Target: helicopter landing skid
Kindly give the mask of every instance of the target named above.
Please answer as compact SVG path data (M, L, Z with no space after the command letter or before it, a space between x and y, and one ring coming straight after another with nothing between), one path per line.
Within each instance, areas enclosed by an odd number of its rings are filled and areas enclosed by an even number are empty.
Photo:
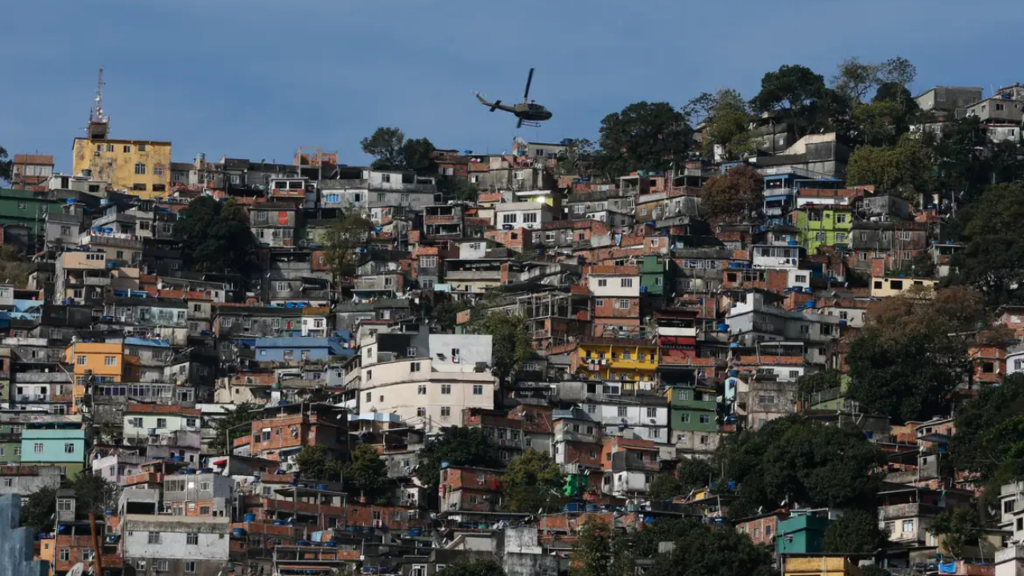
M528 127L533 127L538 128L542 125L539 121L519 120L519 127L525 126Z

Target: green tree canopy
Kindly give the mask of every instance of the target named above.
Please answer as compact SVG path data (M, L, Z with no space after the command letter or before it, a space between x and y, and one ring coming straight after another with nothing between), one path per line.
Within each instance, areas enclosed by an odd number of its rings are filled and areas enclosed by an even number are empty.
M9 159L7 150L2 146L0 146L0 181L5 181L10 182L13 174L13 161Z
M440 471L444 461L453 466L501 467L502 463L499 452L482 429L456 426L442 429L441 434L429 440L419 452L419 461L415 474L422 484L429 487L435 495L440 482Z
M934 160L932 152L922 139L905 135L892 147L861 146L850 157L847 168L847 183L854 185L875 185L878 192L894 194L915 202L919 194L929 195L936 190L937 182L933 172ZM881 131L872 137L884 138L889 129L885 127L889 119L884 116L877 127Z
M238 438L247 436L251 434L251 428L245 425L256 419L260 409L257 405L249 402L245 402L235 406L232 410L228 411L214 421L213 425L215 432L208 445L209 453L219 455L227 455L232 453L231 446L226 443Z
M370 502L377 502L386 498L390 485L387 472L387 465L373 446L366 444L359 444L353 450L351 456L352 460L345 469L345 482Z
M850 343L847 358L851 380L848 393L851 398L858 401L867 412L886 415L894 422L932 418L936 414L948 413L951 392L969 378L970 368L967 353L978 330L985 327L988 316L982 295L962 287L936 291L934 298L922 298L913 294L887 298L869 311L868 322L859 336Z
M361 214L353 210L346 213L330 225L321 240L324 246L326 260L334 276L335 282L354 276L361 260L358 250L367 245L369 235L373 228L373 223Z
M750 125L753 117L748 104L737 91L730 89L723 89L714 94L704 93L690 101L683 109L693 122L704 123L704 137L702 141L702 151L705 156L712 156L715 144L723 147L726 159L735 159L746 153L756 152L756 139L751 135Z
M1020 220L1024 215L1024 183L1016 182L1011 184L999 184L988 187L980 199L960 215L966 224L964 228L965 236L969 241L966 249L956 256L953 263L958 271L960 281L982 292L990 305L1022 302L1020 286L1024 279L1024 221Z
M49 532L53 530L55 525L56 501L56 489L49 487L43 487L22 500L20 515L21 526L32 528L38 532Z
M797 381L800 398L809 398L811 395L829 390L837 389L841 388L842 382L840 373L835 370L826 370L822 371L803 375Z
M604 154L607 171L616 175L621 175L637 170L656 172L666 170L689 149L691 134L685 115L664 102L652 103L643 101L629 105L621 111L607 115L602 121L600 131L600 145Z
M747 166L738 166L723 174L710 178L701 189L701 209L709 219L716 221L743 222L754 222L761 210L763 198L763 179L754 168Z
M342 481L343 464L339 461L321 444L304 446L296 457L296 463L299 468L300 477L305 479L335 481Z
M372 167L376 169L398 169L404 167L404 158L403 149L405 142L405 135L400 129L392 127L378 127L371 136L362 139L360 143L363 152L375 158Z
M730 529L714 529L691 520L687 520L691 525L684 537L674 539L674 548L670 553L656 555L654 567L646 573L651 576L724 576L728 575L771 576L775 575L773 557L767 548L756 545L745 535Z
M528 319L521 315L508 315L501 313L492 313L471 321L469 328L472 333L492 336L492 354L493 360L492 371L495 377L502 383L506 382L513 377L521 364L533 358L535 353L533 348Z
M200 196L192 201L181 211L173 229L175 239L181 243L183 255L190 269L203 272L232 272L247 277L257 266L257 244L249 226L249 220L244 208L232 200L220 202L208 196Z
M440 576L505 576L505 573L500 563L495 558L473 558L471 559L461 559L453 563L448 565L442 570L437 573Z
M402 163L404 168L411 170L421 175L437 175L437 165L434 159L434 155L436 148L430 140L426 138L418 139L407 139L402 146Z
M991 484L990 493L998 494L998 486L1024 476L1024 400L1024 375L1014 373L1004 378L1001 385L983 388L975 399L969 400L958 409L956 415L956 433L951 440L950 453L957 471L977 473L979 484Z
M873 553L886 545L887 537L878 527L878 513L872 510L855 510L845 511L843 517L831 523L825 533L821 551L828 553L845 554Z
M852 427L831 426L796 416L771 421L757 432L746 431L720 445L718 456L724 467L724 480L737 483L738 499L729 509L732 517L744 517L756 514L759 509L774 509L784 502L792 506L860 508L873 508L873 503L881 478L872 473L883 461L877 448L865 439L861 431Z
M523 513L554 512L562 508L562 498L559 492L566 481L559 467L547 454L530 449L509 461L502 478L504 497L504 509L509 512Z
M974 506L960 506L947 510L933 517L928 529L932 533L938 536L942 536L942 547L957 560L963 559L968 546L977 545L983 526L977 510Z

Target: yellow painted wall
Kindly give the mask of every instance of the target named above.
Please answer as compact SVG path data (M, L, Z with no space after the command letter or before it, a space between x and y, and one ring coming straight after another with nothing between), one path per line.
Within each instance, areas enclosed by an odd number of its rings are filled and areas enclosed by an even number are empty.
M620 380L622 376L634 380L654 380L656 370L658 366L658 349L656 345L623 345L591 344L581 343L578 348L578 362L583 369L591 373L594 378L606 380ZM599 364L599 369L595 372L588 368L595 361ZM601 353L603 353L607 364L601 364ZM638 360L640 354L644 354L644 360ZM627 352L631 358L623 358Z
M125 189L131 194L147 199L168 195L170 191L171 171L171 142L139 140L123 140L76 138L73 147L73 172L78 175L85 169L92 170L94 180L109 181L116 190ZM146 164L145 175L136 174L137 163ZM136 185L145 186L145 190L135 190ZM154 189L154 185L162 185L164 190Z
M877 298L882 298L896 296L905 293L913 288L924 289L928 291L934 290L937 285L937 281L930 279L903 277L888 278L882 277L873 277L871 287L871 296ZM897 285L893 285L894 281Z
M822 557L787 557L785 561L784 576L862 576L862 571L845 557Z

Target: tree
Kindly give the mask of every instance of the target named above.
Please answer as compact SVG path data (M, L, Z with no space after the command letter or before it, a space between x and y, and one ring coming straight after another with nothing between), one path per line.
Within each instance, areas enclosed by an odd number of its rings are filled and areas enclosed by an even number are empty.
M986 493L998 494L998 486L1024 475L1024 419L1019 415L1024 414L1024 375L1013 374L1004 378L1001 386L993 386L982 389L976 398L968 401L956 411L956 433L951 440L950 453L956 470L977 474L978 484L991 484L991 489L985 489Z
M437 321L440 332L447 333L452 333L457 325L458 313L473 308L470 304L464 301L458 300L446 300L435 305L433 309L432 317Z
M701 210L712 220L736 222L749 222L759 213L763 200L763 178L750 166L737 166L724 174L710 178L701 189Z
M215 432L208 445L208 453L225 455L233 453L227 441L250 435L252 430L246 425L254 421L259 413L259 406L249 402L245 402L235 406L233 410L226 412L219 418L215 420L213 425Z
M765 547L755 545L748 536L731 529L713 529L694 520L682 520L684 536L671 539L675 546L669 554L656 554L654 566L645 573L654 576L722 576L729 575L770 576L774 574L772 555ZM647 532L646 526L640 533ZM654 525L665 521L660 519Z
M9 159L7 150L2 146L0 146L0 181L5 181L10 182L13 175L13 161Z
M381 458L379 453L370 444L358 444L352 452L352 460L345 472L345 480L369 502L378 502L387 495L389 486L387 470L387 465Z
M322 240L324 246L326 262L331 269L336 284L342 279L354 276L360 262L359 250L367 245L370 233L373 229L373 223L356 211L349 211L329 226Z
M419 453L419 461L415 474L422 484L429 487L435 495L440 482L440 471L444 462L452 466L500 467L502 463L499 452L482 429L457 426L443 428L440 434L426 442Z
M967 380L971 371L967 353L979 330L987 326L988 315L982 295L961 286L935 292L933 298L922 298L915 294L907 294L886 299L868 310L868 323L850 345L846 361L850 368L849 396L860 403L867 412L886 415L894 422L932 418L936 414L948 414L951 392Z
M594 143L587 139L572 139L567 142L565 149L560 152L556 160L556 174L563 176L575 175L582 177L592 176L596 150Z
M666 501L671 500L675 497L687 494L682 489L678 480L673 473L665 472L657 474L651 483L646 496L653 502Z
M878 528L878 516L876 512L865 510L851 510L845 512L841 518L831 523L825 533L822 545L823 553L848 554L872 553L885 546L888 537Z
M474 203L478 200L479 192L477 185L465 180L461 179L456 182L456 183L452 194L455 200L466 202Z
M343 468L341 462L337 461L324 445L320 444L304 446L296 457L296 461L301 477L305 479L337 481L341 480Z
M991 305L1021 302L1019 287L1024 279L1024 236L1024 222L1018 219L1024 216L1024 183L990 185L979 200L962 216L966 222L964 233L969 242L965 250L956 256L953 263L958 270L962 282L982 292Z
M208 196L200 196L192 201L181 211L173 229L175 239L181 243L183 255L190 269L202 272L233 272L246 277L257 267L257 244L249 226L249 219L244 209L233 200L220 202Z
M756 140L751 136L750 124L753 118L747 103L737 91L730 89L718 90L715 95L703 94L690 102L684 109L694 114L703 115L704 133L702 144L702 151L706 157L712 155L716 144L721 146L726 159L734 159L745 153L756 152Z
M910 61L905 58L897 56L882 63L879 68L879 79L881 83L889 83L898 84L904 87L909 87L913 82L916 77L917 71L916 67Z
M594 520L588 520L584 524L573 547L571 559L570 576L616 576L621 573L612 568L616 560L613 554L613 546L611 530L608 525Z
M36 532L45 531L52 531L55 523L56 503L56 489L49 487L43 487L29 495L27 499L23 499L20 514L20 518L22 526L33 528Z
M391 127L380 127L369 137L363 138L360 142L363 152L375 158L371 166L375 169L396 169L404 167L404 150L405 138L404 134L400 129Z
M69 488L74 490L76 501L76 515L84 517L91 513L103 518L106 510L117 508L121 487L117 484L109 482L102 477L86 473L81 471L70 483Z
M492 372L500 383L507 382L517 371L521 363L530 360L534 355L528 320L523 315L508 315L500 313L493 313L471 321L470 327L471 333L490 335L492 339L492 355L493 359Z
M851 57L844 60L838 65L836 74L832 79L835 89L856 102L862 101L872 89L876 88L880 81L880 65L861 62L858 57Z
M11 245L0 245L0 281L13 284L16 287L22 288L26 286L28 282L28 278L33 269L32 263L28 261L24 254L20 252Z
M650 103L643 101L628 105L621 111L607 115L602 121L600 131L600 145L603 151L606 171L616 175L622 175L637 170L657 172L669 169L689 148L691 132L684 115L667 103Z
M960 506L945 511L933 517L932 521L929 527L929 531L937 536L943 536L942 547L951 555L958 560L964 557L966 547L977 544L978 537L983 527L977 509L972 506Z
M823 371L804 375L797 379L797 383L800 397L806 399L817 393L841 388L842 382L840 373L835 370L826 370Z
M562 508L560 491L566 481L559 467L547 454L528 449L526 452L512 459L506 467L502 480L504 495L504 509L509 512L523 513L554 512Z
M724 481L736 482L738 499L730 508L731 517L743 517L756 514L758 509L776 509L783 501L792 506L819 507L871 508L881 480L873 471L884 462L877 448L865 439L863 434L858 428L830 426L796 416L771 421L756 432L744 431L720 445L718 457L724 469Z
M501 565L493 558L473 558L469 559L463 558L447 566L436 574L446 576L505 576L505 573Z
M921 139L903 135L895 146L889 147L861 146L851 155L847 167L847 183L854 185L874 184L879 192L894 194L914 202L920 194L926 195L931 194L936 188L936 179L933 173L933 157L931 152Z
M437 165L433 158L436 148L428 138L421 138L419 139L407 139L402 146L402 166L406 169L411 170L420 175L429 175L438 174Z

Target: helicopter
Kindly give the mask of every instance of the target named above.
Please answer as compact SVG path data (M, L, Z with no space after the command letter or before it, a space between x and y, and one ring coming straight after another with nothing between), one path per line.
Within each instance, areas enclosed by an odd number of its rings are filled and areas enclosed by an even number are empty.
M498 109L511 113L518 117L517 129L524 125L538 127L540 122L550 119L553 114L543 106L529 99L529 93L535 68L531 68L528 77L524 94L524 98L523 102L511 106L501 105L501 99L492 103L488 102L481 94L474 92L478 100L484 105L490 107L490 111L493 112Z

